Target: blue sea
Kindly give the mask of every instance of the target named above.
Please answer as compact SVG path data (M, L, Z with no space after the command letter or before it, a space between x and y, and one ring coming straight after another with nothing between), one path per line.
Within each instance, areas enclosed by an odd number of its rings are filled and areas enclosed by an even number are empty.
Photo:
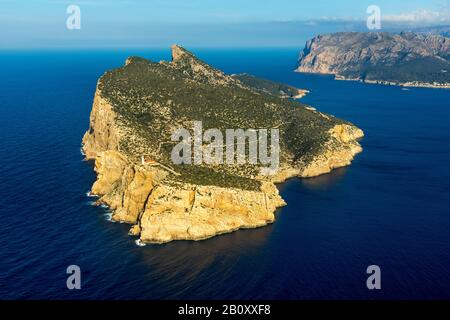
M109 222L107 209L91 205L94 200L86 195L95 179L92 163L84 161L80 151L81 138L87 128L97 79L107 70L121 66L128 55L138 55L157 61L170 58L170 53L168 49L77 51L2 51L0 55L0 299L425 299L450 299L450 90L393 87L334 80L328 76L293 73L299 49L193 49L200 58L228 73L246 72L311 90L303 102L354 123L365 131L366 136L361 142L365 151L349 166L320 177L301 180L293 179L278 187L288 205L276 213L276 223L263 228L239 231L198 242L174 242L164 245L137 246L128 233L129 225ZM370 264L381 267L381 290L368 290L366 269ZM81 267L81 290L68 290L66 268L75 264Z

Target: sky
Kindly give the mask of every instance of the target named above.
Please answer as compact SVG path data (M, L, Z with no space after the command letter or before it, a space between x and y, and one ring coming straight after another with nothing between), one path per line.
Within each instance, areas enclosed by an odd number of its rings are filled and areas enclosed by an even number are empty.
M450 0L342 0L338 1L332 0L176 0L84 0L77 1L50 0L0 0L0 48L37 48L130 47L163 47L175 42L193 46L230 47L235 46L295 46L316 34L340 31L364 31L368 5L374 5L380 7L383 25L387 27L396 24L411 26L440 25L450 25ZM70 15L66 12L68 5L77 5L81 11L80 29L69 30L65 24Z

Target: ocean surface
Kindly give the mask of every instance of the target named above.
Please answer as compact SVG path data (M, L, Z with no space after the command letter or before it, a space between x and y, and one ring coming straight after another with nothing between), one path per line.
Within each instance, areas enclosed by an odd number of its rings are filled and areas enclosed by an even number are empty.
M299 49L225 49L193 49L199 57L228 73L246 72L311 90L302 101L324 111L353 122L365 131L366 136L361 142L364 149L351 166L317 178L301 180L293 179L279 187L288 205L277 212L277 222L264 228L240 231L199 242L174 242L164 245L137 246L133 238L127 235L129 226L108 221L108 211L91 205L94 200L86 195L95 179L92 163L84 161L80 151L81 138L87 128L97 79L107 70L121 66L128 55L139 55L157 61L170 58L169 48L163 50L95 51L5 51L0 53L0 299L316 299L413 299L450 298L450 90L389 87L334 80L327 76L297 74L293 72ZM68 290L66 268L73 264L81 266L82 290ZM381 290L368 291L366 268L374 264L381 267Z

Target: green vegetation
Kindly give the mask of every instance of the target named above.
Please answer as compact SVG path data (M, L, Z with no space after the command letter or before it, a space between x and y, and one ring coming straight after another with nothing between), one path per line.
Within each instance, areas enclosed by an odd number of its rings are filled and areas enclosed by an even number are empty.
M320 70L327 70L339 77L401 84L413 82L417 85L433 85L446 86L450 84L450 41L448 37L431 34L420 34L409 32L402 32L398 34L383 32L340 32L331 34L316 36L307 43L299 58L299 71L306 72L323 72Z
M176 165L174 169L182 175L175 177L175 179L182 182L186 182L198 185L214 185L226 188L237 188L245 190L259 190L261 183L254 179L228 172L223 172L202 166L184 165Z
M320 152L329 135L327 131L336 124L344 122L335 118L325 118L318 113L307 109L301 103L280 97L280 90L291 95L295 88L252 77L247 75L238 77L240 81L217 70L198 60L190 53L184 51L184 55L171 63L156 63L140 58L129 58L124 67L108 72L101 79L99 85L102 96L109 100L118 116L118 123L127 138L120 140L120 150L131 157L138 160L144 154L166 165L171 165L170 155L173 144L170 137L174 130L182 127L191 130L193 121L202 121L204 130L211 128L225 129L272 128L280 128L280 164L300 164ZM252 178L259 170L258 165L234 166L209 166L205 164L200 166L196 165L186 165L172 166L182 175L173 179L203 185L215 185L254 190L259 188L260 183Z
M260 92L271 94L277 96L284 97L296 97L299 93L299 89L285 84L279 83L264 79L258 78L248 74L244 73L244 74L233 75L232 77L251 87Z
M367 66L363 69L362 78L368 80L378 80L403 83L415 81L427 83L450 83L450 63L434 57L423 57L411 61L401 62L392 66L379 65L371 66Z

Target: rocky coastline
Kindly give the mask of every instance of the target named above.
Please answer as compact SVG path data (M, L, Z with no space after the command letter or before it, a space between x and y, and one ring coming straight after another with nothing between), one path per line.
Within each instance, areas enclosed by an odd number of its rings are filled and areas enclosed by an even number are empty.
M257 177L244 181L256 181L260 186L251 190L240 185L224 186L218 183L199 183L194 180L181 180L162 166L154 166L141 163L138 156L140 151L131 151L125 147L124 142L135 141L134 148L140 148L144 146L142 134L138 134L139 129L122 120L121 110L110 94L106 94L108 82L108 71L98 82L90 118L90 126L82 141L82 150L86 159L94 161L94 169L98 177L91 189L91 194L98 197L96 204L108 206L112 212L112 220L132 225L129 234L136 237L139 244L154 243L165 243L175 240L201 240L240 229L261 227L274 222L276 210L286 204L279 194L276 184L293 177L312 177L327 173L336 168L347 166L362 149L358 141L364 135L361 129L311 108L302 108L299 112L312 119L307 121L324 123L323 136L319 151L312 153L306 160L294 161L289 152L285 151L289 160L283 160L277 173L269 178L265 177ZM180 47L173 46L173 62L160 62L158 66L152 66L158 71L167 71L175 64L188 63L196 73L189 76L188 84L198 81L203 87L204 75L210 76L207 83L222 88L231 79L213 69L209 69L196 59L191 60L191 54ZM258 98L260 94L237 81L237 89ZM263 99L272 99L278 103L295 103L281 98L277 98L267 95ZM126 64L119 72L133 67L136 59L128 59ZM163 159L162 151L154 151L153 155L154 159ZM160 121L153 116L150 125L154 126ZM158 113L162 108L159 103Z
M295 71L305 73L313 73L334 75L336 80L360 81L365 83L389 85L408 87L418 87L446 89L450 88L450 38L438 35L419 34L408 32L397 34L382 32L368 32L364 33L352 32L342 32L333 34L319 35L308 41L299 56L298 65Z

